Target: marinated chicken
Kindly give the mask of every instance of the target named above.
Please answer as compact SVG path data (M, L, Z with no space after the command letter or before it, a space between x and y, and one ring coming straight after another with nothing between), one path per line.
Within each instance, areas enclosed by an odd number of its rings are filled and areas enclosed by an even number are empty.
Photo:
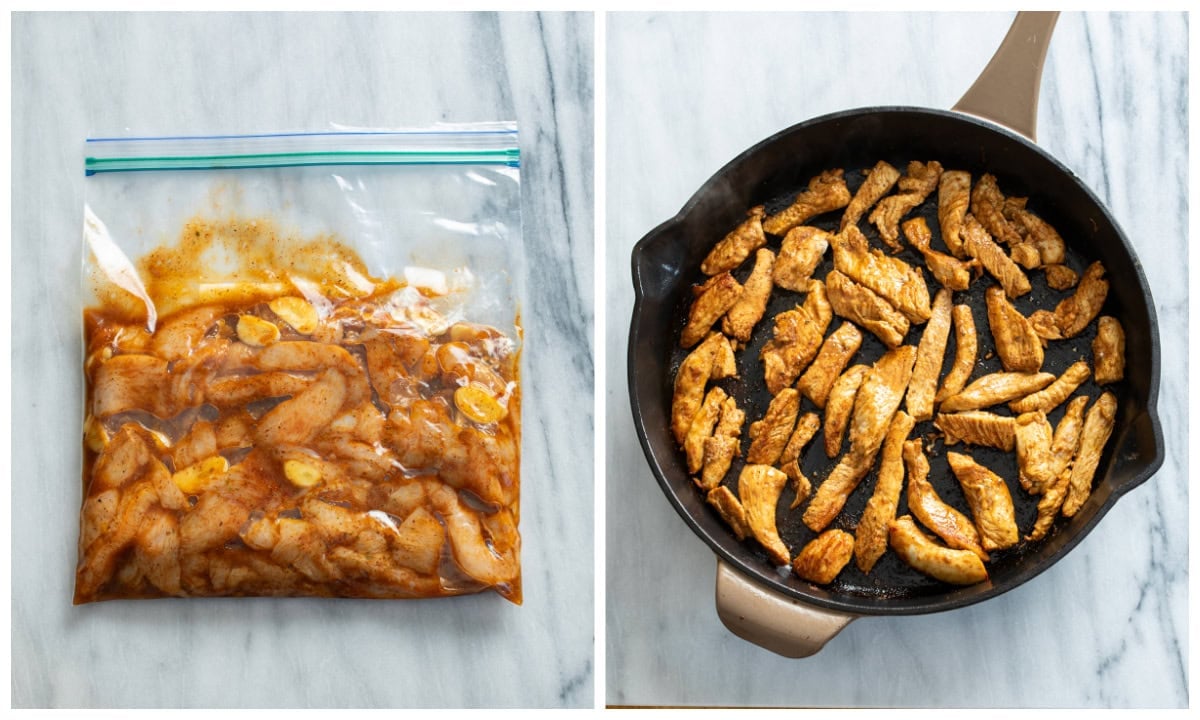
M958 479L971 510L972 517L980 535L982 548L987 551L1004 549L1016 544L1019 538L1011 495L1007 486L1001 478L966 455L949 451L947 457L951 470Z
M985 562L990 558L982 548L978 531L970 519L956 509L942 501L928 479L929 465L922 448L921 441L917 439L906 442L903 449L903 456L908 477L907 503L909 512L923 525L943 540L949 547L972 552Z
M829 301L834 313L857 324L875 335L891 349L901 346L910 326L909 320L884 299L869 289L855 282L835 269L827 275L826 279Z
M689 473L694 474L700 471L703 465L705 443L712 436L724 403L727 398L726 392L719 387L715 387L709 390L700 408L694 418L685 441L684 446Z
M944 412L958 412L986 408L1034 393L1050 384L1056 377L1050 373L1025 373L997 372L979 378L959 393L945 400L939 408Z
M839 230L843 230L849 225L857 224L862 215L879 201L896 183L900 177L900 173L895 167L884 161L879 161L870 171L862 184L855 193L842 218Z
M1063 291L1074 287L1077 285L1079 278L1078 274L1068 266L1062 264L1044 265L1044 272L1048 286L1053 289Z
M1056 476L1054 459L1051 453L1053 431L1044 413L1040 411L1022 413L1015 420L1016 451L1018 464L1018 479L1023 490L1032 494L1042 494L1046 485L1050 484Z
M830 529L819 535L803 547L792 563L793 572L800 578L822 585L831 583L849 562L854 550L854 539L848 532L838 529Z
M741 296L728 311L722 321L722 330L726 335L743 343L748 342L754 328L763 316L773 287L772 276L775 259L774 253L765 248L757 251L754 268L744 284Z
M1015 413L1023 413L1035 411L1050 412L1068 398L1079 387L1086 381L1091 374L1086 361L1080 360L1070 366L1048 386L1041 390L1009 403L1010 410Z
M934 422L935 427L942 431L947 445L953 445L960 441L970 445L986 446L1010 452L1015 448L1015 430L1013 417L996 415L985 411L976 410L956 413L939 413Z
M1018 311L1008 300L1000 287L993 285L985 291L990 330L994 340L997 353L1005 370L1011 372L1034 373L1040 371L1044 358L1044 354L1041 341L1027 318Z
M1065 242L1053 226L1025 208L1025 199L1007 198L1002 208L1003 214L1018 230L1038 251L1040 265L1060 267L1065 258Z
M1094 477L1103 450L1112 432L1116 417L1117 403L1115 396L1110 392L1105 392L1087 412L1079 442L1079 447L1071 471L1068 492L1062 508L1063 516L1073 517L1079 510L1090 495Z
M776 526L776 509L779 497L787 481L787 476L778 469L765 465L748 464L743 469L738 480L738 495L745 512L748 524L752 534L767 552L773 562L778 565L788 565L791 560L791 555L779 535Z
M1037 507L1037 518L1027 540L1039 540L1047 534L1062 506L1070 486L1071 467L1078 449L1083 425L1083 411L1089 399L1085 396L1073 399L1054 433L1051 451L1054 457L1054 479L1046 485Z
M718 319L736 304L745 290L729 272L714 276L695 290L696 295L689 312L688 320L681 333L680 343L683 348L691 347L705 337Z
M985 270L1001 284L1009 298L1016 298L1029 292L1032 288L1027 277L1020 267L996 244L985 228L969 213L964 222L961 235L965 252L980 263Z
M734 494L727 487L718 485L710 490L706 496L707 501L730 528L739 540L744 540L752 535L747 515L742 504Z
M835 382L831 390L825 406L824 435L824 444L827 457L832 459L840 453L846 428L848 424L856 395L863 380L870 369L867 365L855 365L846 370Z
M898 181L898 193L880 201L867 219L878 228L881 239L895 251L899 252L903 247L899 242L899 222L909 212L921 204L938 185L942 172L942 166L936 161L925 162L909 161L906 175Z
M903 411L895 412L884 441L876 485L855 531L854 542L854 553L856 565L864 573L868 574L886 550L889 524L894 520L904 482L903 446L916 424L915 420Z
M951 310L956 340L956 353L951 368L946 374L935 398L935 403L940 404L948 398L958 394L963 390L975 367L977 352L977 336L971 308L966 305L957 305Z
M1038 249L1031 242L1023 242L1015 245L1010 248L1010 259L1018 265L1027 270L1039 268L1041 263Z
M789 230L784 238L773 271L773 283L780 287L797 292L805 292L813 273L820 264L829 246L831 235L822 229L803 225Z
M695 482L704 490L710 490L718 486L728 472L734 458L740 454L739 438L746 414L738 407L735 399L728 396L722 404L718 421L712 436L704 441L702 476Z
M929 291L921 271L898 258L888 256L876 249L870 248L867 239L856 226L851 226L831 240L835 269L857 283L866 287L889 303L912 323L922 323L928 320L931 313Z
M1124 377L1125 356L1125 337L1123 328L1116 318L1109 316L1099 317L1097 335L1092 344L1093 360L1095 367L1095 380L1097 384L1109 384L1121 381Z
M810 281L808 293L803 306L776 314L774 322L773 338L765 344L760 352L764 367L764 376L768 390L774 395L784 388L791 385L817 354L824 338L824 333L832 319L831 304L825 293L825 285L819 281Z
M1058 304L1053 312L1054 324L1058 331L1058 336L1049 339L1071 338L1083 331L1099 313L1107 296L1109 283L1104 277L1105 269L1100 262L1094 262L1086 268L1074 294Z
M800 465L801 457L803 450L812 439L820 428L820 420L816 413L809 412L800 417L792 434L778 460L780 468L794 484L795 496L789 509L794 509L804 502L811 494L811 482L803 472Z
M762 219L765 211L761 205L750 209L747 219L715 245L701 265L701 272L711 276L736 269L755 251L766 244L766 238L763 230Z
M763 418L751 424L748 433L751 440L751 444L746 457L747 463L759 465L772 465L778 460L793 431L800 406L800 395L794 388L785 388L773 398Z
M968 290L971 280L971 268L978 266L973 262L966 262L932 249L930 245L932 234L924 218L917 217L904 222L901 227L908 242L923 255L927 267L937 282L945 288L958 291Z
M939 182L938 219L943 242L954 257L963 258L967 256L961 235L970 200L971 175L966 171L948 170L943 172Z
M971 194L971 213L992 237L1011 247L1023 243L1023 238L1003 214L1005 199L999 188L995 176L985 173L976 184Z
M943 287L936 295L930 320L926 325L919 343L912 373L906 397L906 410L918 423L930 419L933 415L934 399L939 375L942 367L951 324L952 291Z
M816 357L796 384L797 389L818 407L823 409L833 385L850 360L861 347L863 336L853 323L845 322L824 341Z
M672 405L672 429L677 442L682 446L686 439L694 418L702 403L705 394L706 386L713 373L715 360L721 352L721 345L728 349L728 339L721 334L713 332L682 361L675 377Z
M806 190L798 194L793 204L784 210L766 219L763 223L763 229L774 235L780 235L818 215L844 207L851 201L851 195L844 180L842 168L825 171L810 181Z
M957 585L969 585L988 580L987 571L979 557L970 551L947 548L932 541L917 528L910 516L906 515L893 521L888 532L891 546L905 563L924 574L944 582Z

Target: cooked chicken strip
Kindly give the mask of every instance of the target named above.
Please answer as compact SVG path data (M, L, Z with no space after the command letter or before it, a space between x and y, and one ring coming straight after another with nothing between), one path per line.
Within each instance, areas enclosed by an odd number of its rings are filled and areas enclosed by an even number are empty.
M824 437L825 452L828 458L832 459L840 453L842 443L858 389L870 368L865 365L855 365L843 372L835 382L827 399L825 408Z
M803 515L802 519L806 526L816 532L824 530L840 512L849 496L869 471L878 451L870 453L868 457L860 457L848 451L838 462L830 473L817 489Z
M1078 274L1068 266L1060 264L1054 264L1052 265L1044 265L1044 269L1047 285L1053 289L1063 291L1076 286L1079 279Z
M787 386L791 385L816 355L822 343L825 330L832 318L832 309L825 293L825 285L819 281L811 281L807 298L803 306L775 315L773 338L765 344L759 354L764 364L764 374L768 390L774 395Z
M899 222L909 212L921 204L938 185L942 172L942 166L936 161L925 162L909 161L906 175L898 181L898 194L882 199L869 216L868 220L877 226L882 240L898 253L903 247L899 242Z
M987 571L979 557L970 551L947 548L934 543L917 528L910 516L906 515L893 521L889 533L890 544L904 562L920 572L941 581L958 585L969 585L988 580Z
M765 209L761 206L756 206L749 211L748 218L716 244L701 264L701 272L711 276L738 268L750 254L766 244L766 238L763 229L762 220Z
M848 319L876 335L888 348L896 348L902 344L910 326L909 320L884 299L866 287L855 282L837 270L833 270L827 275L826 280L829 299L834 312L838 315Z
M788 231L782 242L778 258L773 269L773 281L775 285L792 291L801 292L805 291L813 273L820 264L829 246L831 235L822 229L810 226L800 226Z
M800 395L794 388L785 388L773 398L763 418L749 425L749 436L752 441L746 457L749 464L771 465L777 462L794 428L800 405Z
M948 451L947 459L964 492L976 526L979 531L983 550L990 551L1010 547L1018 542L1019 534L1015 520L1013 502L1007 486L1001 478L966 455Z
M1093 360L1095 367L1095 380L1097 384L1108 384L1120 381L1124 378L1125 361L1124 357L1125 337L1122 325L1114 316L1100 316L1098 323L1098 333L1092 344Z
M738 376L735 352L733 346L729 339L720 333L715 332L711 334L719 337L713 357L710 379L715 381L727 378L734 378Z
M819 280L810 280L808 285L807 294L803 307L810 317L814 319L820 328L822 333L827 329L833 318L833 310L827 295L825 284Z
M1022 397L1042 389L1051 383L1056 377L1050 373L1021 373L997 372L979 378L959 393L945 400L940 407L941 412L956 412L981 409Z
M768 233L780 235L818 215L844 207L851 201L851 195L845 183L842 168L825 171L810 181L806 190L798 194L792 205L779 213L771 216L763 222L763 227Z
M995 177L990 174L984 174L976 184L971 194L971 212L992 237L1010 246L1019 244L1024 241L1018 232L1003 215L1003 210L1005 199L998 186Z
M1026 236L1026 242L1032 243L1038 251L1041 265L1048 266L1061 264L1065 257L1065 243L1057 231L1041 218L1025 209L1024 199L1007 198L1002 208L1002 214Z
M713 435L704 442L704 455L702 475L696 482L703 490L710 490L720 484L727 473L734 457L740 454L739 438L746 414L738 407L734 398L728 397L722 404L719 419Z
M1027 270L1035 269L1041 266L1040 255L1038 249L1031 242L1022 242L1011 246L1010 253L1010 258L1013 262Z
M1063 339L1063 335L1057 324L1057 318L1053 312L1045 309L1040 309L1033 312L1029 317L1031 325L1040 338L1044 340L1058 340Z
M888 256L876 249L870 248L867 239L856 226L851 226L831 240L835 269L885 299L911 322L920 323L927 321L931 311L928 287L919 268L914 268L898 258Z
M903 456L908 475L907 505L909 510L915 518L953 548L973 552L985 562L990 559L982 548L978 531L970 519L956 509L944 503L928 480L929 465L922 448L921 439L915 439L904 443Z
M1051 451L1054 456L1056 474L1054 480L1046 486L1037 508L1037 520L1026 540L1040 540L1048 532L1061 508L1070 486L1071 464L1078 450L1083 422L1083 411L1088 401L1087 396L1081 396L1072 401L1055 431Z
M775 254L766 248L757 250L754 268L744 284L742 294L735 304L729 309L722 321L722 331L728 336L744 343L749 341L753 329L763 315L772 290L772 273L775 260Z
M1010 452L1014 449L1015 441L1014 418L997 415L983 411L968 411L959 413L938 413L933 425L944 433L946 445L953 445L960 441L972 445L987 446Z
M1050 484L1055 478L1055 464L1051 455L1051 446L1053 438L1053 431L1044 413L1040 411L1022 413L1015 420L1016 453L1018 462L1019 480L1022 489L1031 494L1043 494L1046 485Z
M695 415L702 403L719 343L728 343L727 339L719 333L712 333L683 360L676 375L672 403L672 430L679 445L683 447Z
M922 422L933 417L933 408L938 378L942 368L951 325L952 291L943 287L935 297L931 317L924 330L920 341L906 398L906 410L918 422Z
M800 466L801 456L804 448L813 438L820 427L820 417L815 413L809 412L800 417L792 434L782 452L778 461L780 468L794 484L796 493L790 508L794 509L804 502L811 494L811 482L803 473Z
M868 573L886 550L889 524L894 520L904 482L903 446L917 421L903 411L897 411L889 426L882 450L877 481L872 495L868 502L855 532L854 543L854 553L856 565L863 573Z
M972 215L968 214L964 222L961 235L966 253L977 260L989 274L998 280L1010 298L1015 298L1031 291L1031 286L1026 275L994 241L985 229Z
M946 288L960 291L967 290L971 281L971 268L977 266L976 261L965 262L930 248L932 234L924 217L917 217L904 222L901 227L909 243L924 256L927 266L936 281Z
M1050 412L1069 397L1076 389L1086 381L1090 374L1086 361L1081 360L1071 365L1056 379L1044 389L1008 403L1010 410L1016 414L1039 410L1046 413Z
M849 225L856 224L864 213L869 209L892 188L900 177L900 172L890 164L881 159L871 170L862 184L856 191L843 216L839 230L843 230Z
M738 494L745 512L750 529L754 536L777 565L785 565L790 563L791 555L779 535L776 526L776 509L779 497L787 481L787 476L777 469L766 465L748 464L743 468L738 481Z
M1037 506L1037 516L1034 526L1025 539L1029 541L1036 541L1042 539L1047 534L1059 512L1069 489L1071 472L1069 467L1060 473L1041 496Z
M1105 392L1088 411L1085 418L1077 454L1072 467L1068 493L1062 508L1063 516L1073 517L1079 510L1090 495L1094 477L1101 455L1113 429L1117 406L1116 397L1110 392Z
M726 272L711 278L697 289L697 295L691 306L687 323L681 332L680 345L685 348L691 347L705 337L715 322L731 308L740 298L743 292L743 288L730 273Z
M1063 338L1071 338L1083 331L1087 326L1099 313L1105 301L1110 283L1104 278L1105 268L1098 260L1086 268L1074 294L1060 302L1054 311L1056 324Z
M806 501L812 495L812 486L811 482L801 469L799 460L797 459L782 465L781 469L793 483L795 491L795 495L789 509L794 510Z
M1006 371L1031 373L1039 371L1045 358L1041 342L1028 319L1012 306L999 286L989 286L985 292L990 328L1001 363Z
M956 170L948 170L943 173L939 181L938 219L943 241L954 256L961 258L967 257L961 237L961 233L969 204L971 179L970 173Z
M831 583L849 562L854 548L854 539L848 532L838 529L830 529L819 535L803 547L792 563L793 572L802 579L822 585Z
M752 534L746 513L742 504L732 492L724 486L717 486L710 490L706 497L708 502L731 529L739 540L744 540Z
M714 387L709 391L694 418L684 443L684 447L689 473L694 474L700 471L703 465L705 441L711 437L721 411L722 406L727 397L725 391L719 387Z
M977 336L971 308L966 305L956 305L952 310L952 315L956 338L956 354L951 368L944 378L934 402L939 404L948 398L961 392L974 369L977 355Z
M833 384L862 344L863 336L856 326L846 321L826 339L814 360L798 381L796 387L802 394L810 399L819 408L824 408Z

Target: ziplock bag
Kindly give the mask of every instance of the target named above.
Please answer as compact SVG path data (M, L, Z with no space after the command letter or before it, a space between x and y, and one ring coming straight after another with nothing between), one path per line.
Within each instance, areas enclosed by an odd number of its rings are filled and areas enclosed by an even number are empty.
M519 515L520 357L519 282L522 266L518 150L515 124L484 124L415 131L371 131L204 137L104 138L87 141L84 245L85 402L83 492L75 603L143 597L285 595L399 598L455 595L491 589L515 603L521 603Z

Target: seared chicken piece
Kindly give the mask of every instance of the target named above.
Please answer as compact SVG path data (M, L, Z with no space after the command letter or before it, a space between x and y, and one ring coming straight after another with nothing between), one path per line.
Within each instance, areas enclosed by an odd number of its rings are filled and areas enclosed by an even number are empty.
M793 383L816 355L822 343L825 330L832 319L832 309L826 296L824 283L815 280L810 282L808 295L803 306L775 315L773 339L767 342L760 351L767 388L773 395Z
M866 287L887 301L911 322L920 323L927 321L931 313L928 287L920 270L897 258L888 256L876 249L870 248L867 239L856 226L850 226L831 240L835 269L857 283Z
M787 476L778 469L765 465L748 464L743 468L738 481L738 494L743 506L751 532L777 565L785 565L790 563L791 559L790 553L778 534L776 523L776 510L778 499L787 481Z
M977 336L971 308L966 305L957 305L952 309L952 314L956 337L956 355L950 370L943 379L942 384L935 398L935 403L939 404L948 398L961 392L974 369L977 355Z
M1052 483L1056 475L1051 449L1053 431L1044 413L1040 411L1021 413L1015 421L1016 452L1018 461L1019 481L1022 489L1031 494L1043 494L1046 485Z
M920 572L941 581L958 585L971 585L988 579L987 571L979 557L970 551L952 549L936 544L917 528L910 516L906 515L894 520L889 531L890 544L904 562Z
M972 445L985 446L1011 452L1015 444L1014 418L976 410L957 413L938 413L933 425L944 433L946 445L952 445L960 441Z
M950 467L962 487L981 538L981 545L985 551L1004 549L1018 543L1019 535L1015 520L1013 502L1007 486L1001 478L966 455L948 451L947 456Z
M767 243L763 229L762 220L765 209L761 206L756 206L749 211L747 219L715 245L701 265L701 272L710 276L736 269L753 252Z
M1036 541L1042 539L1048 532L1059 512L1067 494L1071 472L1069 467L1059 474L1052 483L1048 485L1045 491L1040 498L1037 507L1037 516L1034 526L1025 539L1029 541Z
M797 459L783 465L782 470L793 483L795 491L795 496L789 507L790 510L794 510L806 501L812 495L812 483L803 472Z
M986 299L990 329L995 342L996 350L1006 371L1034 373L1040 370L1044 357L1041 341L1027 318L1018 311L1008 300L1000 287L993 285L986 289Z
M954 256L962 258L967 256L961 237L961 233L969 205L971 180L969 172L954 170L948 170L943 173L939 181L938 219L943 241Z
M978 531L970 519L956 509L944 503L928 480L929 465L923 451L920 438L904 443L903 456L908 475L907 505L909 510L916 519L932 531L952 548L973 552L984 562L990 558L982 548Z
M804 502L811 494L811 482L803 473L800 466L801 455L805 446L812 440L820 426L820 420L816 413L809 412L800 417L793 432L778 461L780 468L794 484L796 493L789 509L794 509Z
M1071 464L1078 450L1083 422L1083 411L1088 401L1087 396L1081 396L1072 401L1055 431L1051 451L1054 457L1055 469L1055 479L1046 486L1037 508L1037 518L1031 533L1025 538L1029 540L1040 540L1048 531L1062 506L1070 486Z
M854 553L856 565L863 573L868 573L886 550L889 524L894 520L904 482L903 446L916 424L915 419L902 411L897 411L889 426L882 450L877 481L872 495L868 502L855 532L854 543Z
M719 419L713 435L704 442L703 470L697 483L703 490L710 490L720 484L727 473L734 457L740 454L739 438L746 414L738 407L734 398L728 397L722 404Z
M1031 288L1028 278L1021 269L993 240L986 230L972 215L968 214L964 222L961 235L966 253L977 260L989 274L998 280L1010 298L1015 298L1029 292Z
M714 354L710 376L710 380L715 381L723 379L737 377L737 366L733 343L720 333L714 332L711 334L719 337Z
M763 227L768 233L780 235L818 215L844 207L851 201L851 195L845 183L842 169L826 170L810 181L806 190L798 194L792 205L779 213L771 216L763 222Z
M965 262L930 248L932 234L924 217L917 217L904 222L901 227L909 243L923 255L927 266L936 281L945 288L961 291L968 289L971 279L971 267L977 267L976 261Z
M1029 317L1031 325L1040 338L1044 340L1059 340L1063 339L1063 335L1057 324L1057 318L1053 312L1044 309L1040 309L1033 312Z
M814 319L820 328L822 333L827 329L833 318L833 310L827 295L825 284L819 280L810 280L808 285L807 294L803 307L810 317Z
M749 436L752 441L746 457L747 463L759 465L771 465L777 462L794 428L800 405L800 395L794 388L785 388L773 398L763 418L749 425Z
M868 218L869 222L876 225L882 240L898 253L903 247L899 242L899 222L909 212L921 204L938 185L942 172L942 166L936 160L925 163L910 161L907 167L907 174L898 181L899 192L880 201Z
M734 494L726 487L718 485L709 491L706 497L708 502L731 529L739 540L744 540L752 534L746 513L742 504Z
M934 398L937 388L937 381L942 367L951 324L952 291L943 287L935 297L931 317L924 330L920 341L906 398L906 410L918 423L930 419L933 415Z
M1106 298L1110 283L1104 278L1105 268L1098 260L1086 268L1074 294L1060 302L1054 311L1055 323L1063 338L1070 338L1080 333L1099 313Z
M1011 246L1010 252L1010 258L1018 265L1026 269L1035 269L1041 266L1040 254L1036 246L1029 242L1022 242Z
M848 322L843 324L826 339L814 360L796 384L797 389L819 408L824 408L833 384L862 344L863 336L856 326Z
M1124 358L1125 338L1123 327L1115 317L1101 316L1098 322L1098 333L1092 344L1093 360L1095 367L1095 380L1097 384L1108 384L1120 381L1124 378Z
M1026 237L1026 242L1034 245L1038 251L1040 264L1044 266L1058 266L1065 258L1065 243L1057 231L1048 223L1033 213L1025 209L1025 199L1007 198L1002 208L1002 214Z
M849 225L857 224L862 215L869 209L892 188L900 177L900 172L890 164L881 160L873 167L864 181L856 191L843 216L839 230L843 230Z
M822 585L831 583L849 562L854 549L854 539L848 532L838 529L831 529L822 533L805 545L792 563L793 572L800 578Z
M757 251L754 268L743 286L743 291L739 299L728 311L722 321L722 331L728 336L744 343L749 341L752 331L763 315L772 290L772 275L775 258L774 253L764 248Z
M831 235L822 229L810 226L800 226L788 231L782 242L778 257L773 270L773 280L775 285L792 291L801 292L805 291L813 273L820 264L829 246Z
M1086 361L1080 360L1070 366L1056 379L1044 389L1008 403L1010 410L1015 413L1023 413L1039 410L1046 413L1050 412L1069 397L1076 389L1086 381L1090 374Z
M824 435L825 452L829 459L836 457L839 453L858 389L870 368L865 365L855 365L845 371L835 382L828 397L825 408Z
M723 404L727 398L725 391L718 387L714 387L709 391L694 418L684 443L684 447L689 473L694 475L703 467L705 442L712 436L714 428L717 423Z
M866 457L861 457L849 451L841 458L818 488L802 517L804 524L815 532L823 531L840 512L849 496L869 471L877 454L877 450Z
M737 302L743 293L743 288L730 273L726 272L711 278L695 290L697 294L690 309L687 323L681 332L680 345L685 348L693 346L707 335L713 324Z
M683 360L676 375L672 404L672 429L678 443L683 446L695 415L702 403L707 383L712 373L715 358L721 343L728 347L728 339L719 333L712 333Z
M837 270L833 270L827 275L826 280L830 304L837 315L844 317L873 333L891 349L901 346L910 326L909 320L884 299L866 287L855 282Z
M1054 264L1052 265L1044 265L1044 269L1047 285L1053 289L1063 291L1076 286L1079 279L1078 274L1068 266L1061 264Z
M1103 450L1113 430L1117 406L1116 397L1110 392L1105 392L1088 411L1085 418L1077 454L1072 467L1068 493L1062 508L1063 516L1073 517L1090 495L1093 479Z
M982 377L973 382L959 393L945 400L940 407L941 412L957 412L985 408L1028 395L1049 385L1056 377L1050 373L1023 373L997 372Z
M1005 199L998 187L995 177L990 174L984 174L976 184L971 194L971 212L992 237L1007 245L1014 246L1024 241L1018 232L1003 215Z

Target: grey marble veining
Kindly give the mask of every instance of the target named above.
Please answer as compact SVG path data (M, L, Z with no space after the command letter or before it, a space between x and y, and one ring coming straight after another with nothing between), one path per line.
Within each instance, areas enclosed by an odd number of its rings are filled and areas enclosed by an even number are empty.
M714 556L678 517L654 482L633 431L626 388L626 340L633 299L628 254L638 238L675 213L710 175L748 146L801 120L844 108L892 104L949 108L971 84L1007 31L1012 14L850 14L608 15L607 246L607 701L618 704L846 706L1072 706L1179 707L1188 706L1188 515L1187 16L1178 14L1063 14L1051 42L1040 97L1039 144L1082 178L1109 208L1137 250L1153 294L1160 326L1162 369L1159 411L1165 435L1166 459L1159 473L1121 500L1080 546L1049 570L1011 592L981 604L937 615L858 619L810 660L786 660L742 641L725 630L713 610Z
M164 707L591 706L593 701L592 444L592 37L590 14L17 14L12 22L13 138L13 426L12 701L16 707ZM77 608L70 606L78 522L80 407L79 265L84 186L82 141L87 135L238 133L354 126L391 127L514 118L521 127L525 260L522 532L525 605L518 608L491 594L446 600L400 602L302 599L207 600L115 602Z

